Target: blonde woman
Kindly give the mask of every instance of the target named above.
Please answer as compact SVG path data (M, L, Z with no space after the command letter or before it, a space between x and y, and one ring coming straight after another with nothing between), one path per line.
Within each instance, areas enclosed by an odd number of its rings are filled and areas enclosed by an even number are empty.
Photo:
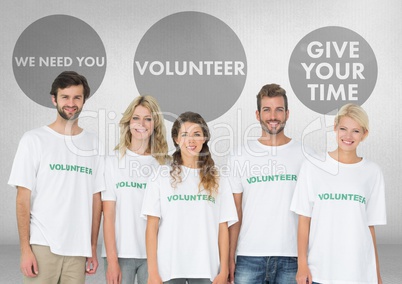
M334 129L338 146L334 151L327 153L325 161L318 166L306 161L301 169L290 209L299 215L298 242L298 270L296 278L298 284L315 283L382 283L378 259L374 226L386 224L386 216L383 174L378 165L357 155L357 147L368 135L369 131L368 118L366 113L359 105L347 104L341 108L336 116Z
M173 162L166 175L161 175L146 193L143 205L142 214L147 217L146 243L148 259L149 279L148 283L156 283L185 284L202 284L206 283L227 284L228 270L229 244L228 226L237 221L237 214L232 194L226 180L219 177L208 147L210 136L207 124L199 114L191 112L184 112L174 123L172 129L172 137L176 150L173 155Z
M145 284L147 280L147 264L146 259L145 236L146 223L140 216L141 207L144 194L148 189L150 179L158 165L166 163L168 147L166 142L164 120L160 109L155 99L150 96L139 96L133 100L127 108L120 122L120 143L115 147L116 155L107 157L105 167L106 191L102 193L104 221L104 244L102 256L106 257L105 262L106 279L108 284L121 283L128 283L133 284L137 275L138 284Z

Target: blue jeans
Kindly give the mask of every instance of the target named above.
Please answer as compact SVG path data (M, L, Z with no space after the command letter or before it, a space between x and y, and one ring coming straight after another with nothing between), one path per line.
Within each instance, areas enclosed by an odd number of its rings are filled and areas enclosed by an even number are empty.
M296 283L295 279L297 271L297 257L264 257L242 256L237 256L235 275L235 284L267 284L265 283L274 284L289 284Z
M135 284L135 278L137 275L137 284L146 284L148 280L148 276L147 259L122 258L118 258L120 268L122 275L122 284ZM104 262L105 272L107 271L107 260L108 259L104 258Z
M172 279L168 281L162 283L167 284L203 284L211 284L211 283L210 279L206 279L200 278L197 279L193 278L188 279L182 278L178 278L180 279Z

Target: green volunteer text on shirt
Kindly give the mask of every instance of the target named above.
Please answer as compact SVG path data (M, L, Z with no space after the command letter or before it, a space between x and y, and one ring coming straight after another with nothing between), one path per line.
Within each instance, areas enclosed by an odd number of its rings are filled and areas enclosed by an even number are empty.
M123 181L116 183L116 189L121 188L131 188L146 189L147 184L145 183L132 182L126 181Z
M247 178L247 182L250 184L255 183L265 182L276 181L297 181L297 175L287 174L282 174L278 175L273 175L257 176L253 176L249 178Z
M360 202L361 203L366 204L366 200L364 196L359 195L355 194L339 193L321 193L323 194L318 194L319 199L322 200L344 200Z
M207 195L195 194L191 195L183 194L185 195L179 194L174 194L176 195L171 195L167 197L169 202L176 201L209 201L213 203L215 203L215 199L213 196Z
M59 171L72 171L80 173L84 173L87 174L92 175L92 169L87 167L77 165L73 165L65 164L67 165L61 164L49 164L51 170L54 171L54 170Z

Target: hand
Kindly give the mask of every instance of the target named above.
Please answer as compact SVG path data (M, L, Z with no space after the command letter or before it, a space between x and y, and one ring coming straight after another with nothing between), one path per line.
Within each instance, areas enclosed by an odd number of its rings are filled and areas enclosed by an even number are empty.
M378 275L378 284L383 284L382 279L380 275Z
M32 250L29 250L29 251L22 253L21 256L20 269L23 275L27 276L28 277L35 277L39 274L37 261L34 254L33 254Z
M312 284L312 276L310 271L307 265L303 266L300 266L299 264L299 266L296 277L297 284Z
M234 259L229 261L229 274L227 282L229 284L233 284L234 282L234 275L236 264Z
M89 274L95 274L97 270L98 266L98 262L96 254L94 255L93 253L93 256L89 258L87 258L86 269L86 273Z
M219 273L215 278L212 284L227 284L228 276L228 274L226 273Z
M108 263L108 267L106 272L106 276L107 284L120 284L122 280L122 275L120 267L118 262L117 261L115 262Z
M149 274L148 278L148 282L146 283L151 284L163 284L163 282L159 274L157 273L155 274Z

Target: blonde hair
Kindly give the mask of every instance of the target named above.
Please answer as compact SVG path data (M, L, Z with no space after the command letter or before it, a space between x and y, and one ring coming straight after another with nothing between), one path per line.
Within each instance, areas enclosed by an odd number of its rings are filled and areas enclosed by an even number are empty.
M342 117L348 117L354 120L355 121L362 127L364 132L368 132L369 128L369 119L367 114L364 109L360 106L355 104L350 103L341 107L338 112L334 120L335 127L337 127Z
M123 114L119 124L120 128L120 140L118 145L116 145L115 150L119 150L121 159L125 154L127 149L131 144L132 135L130 129L130 124L135 108L140 105L148 109L152 115L152 119L154 122L154 129L149 141L147 151L157 160L159 164L165 164L168 160L168 146L166 140L166 132L163 115L155 98L151 96L148 95L144 96L138 96L131 102Z
M184 112L175 121L172 127L171 134L176 149L172 156L173 157L172 168L170 172L172 179L171 185L175 189L178 183L182 182L181 174L183 162L180 148L176 141L180 129L183 123L187 122L196 123L201 127L205 141L198 157L198 164L200 167L200 181L198 186L200 191L202 186L211 196L218 192L219 180L218 172L209 150L208 143L210 139L210 134L209 129L204 119L198 113L190 112Z

